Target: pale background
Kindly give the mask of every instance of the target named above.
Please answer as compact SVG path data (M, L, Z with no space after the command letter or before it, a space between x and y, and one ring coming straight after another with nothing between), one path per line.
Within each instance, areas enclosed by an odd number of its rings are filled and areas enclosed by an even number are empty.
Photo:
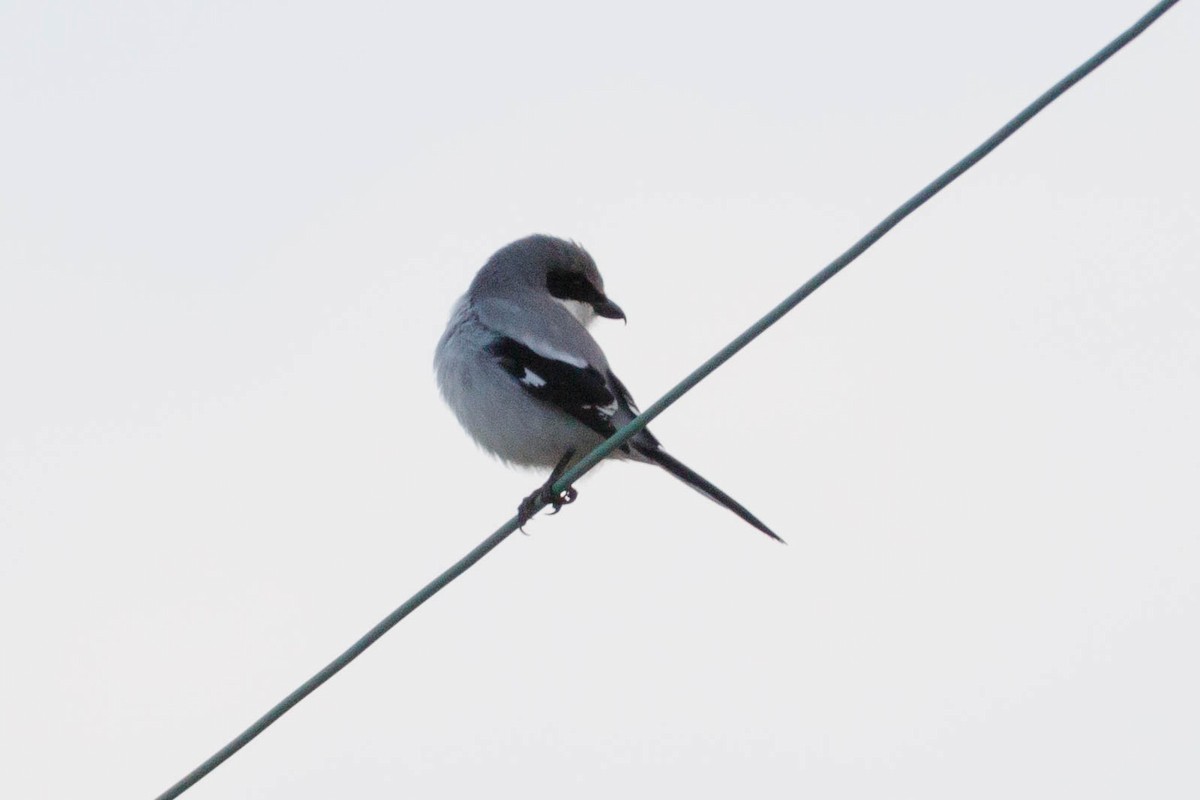
M0 743L3 798L148 798L164 790L499 525L542 476L508 470L478 453L437 398L429 363L450 306L491 251L534 230L575 238L593 252L630 324L599 323L596 334L644 406L1149 7L1149 0L913 3L562 4L212 3L0 3ZM780 547L663 474L635 465L608 465L583 482L578 504L514 537L186 796L193 798L476 797L1195 797L1200 791L1200 420L1199 8L1186 2L653 425L674 452L748 505L791 543Z

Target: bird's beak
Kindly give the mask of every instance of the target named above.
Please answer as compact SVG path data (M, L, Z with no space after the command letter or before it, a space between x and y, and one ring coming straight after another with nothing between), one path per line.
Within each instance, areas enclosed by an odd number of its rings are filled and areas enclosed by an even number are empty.
M626 315L618 305L605 297L600 301L592 304L594 310L597 315L610 319L617 319L626 320Z

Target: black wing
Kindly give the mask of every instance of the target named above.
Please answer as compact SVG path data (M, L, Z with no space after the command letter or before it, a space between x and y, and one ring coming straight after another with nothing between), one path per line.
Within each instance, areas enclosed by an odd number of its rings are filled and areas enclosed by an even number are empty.
M617 396L603 374L593 366L580 367L564 361L541 355L529 347L509 337L501 336L491 343L487 349L501 367L530 395L573 417L605 439L617 431L612 418L628 401ZM619 383L614 381L613 385L623 390Z

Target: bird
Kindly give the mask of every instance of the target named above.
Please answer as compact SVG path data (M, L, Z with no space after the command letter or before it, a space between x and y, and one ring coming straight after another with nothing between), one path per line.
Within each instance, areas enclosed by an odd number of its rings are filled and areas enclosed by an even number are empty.
M537 509L549 504L556 511L577 497L573 486L558 496L551 488L563 473L640 413L626 386L618 379L588 327L597 317L626 321L625 312L605 294L603 279L592 256L576 242L536 233L503 246L489 258L452 309L448 324L435 349L434 368L440 393L465 430L481 448L509 464L553 470L545 484L522 502L517 513L521 529ZM745 507L670 454L648 429L642 429L609 456L658 466L773 539L784 541Z

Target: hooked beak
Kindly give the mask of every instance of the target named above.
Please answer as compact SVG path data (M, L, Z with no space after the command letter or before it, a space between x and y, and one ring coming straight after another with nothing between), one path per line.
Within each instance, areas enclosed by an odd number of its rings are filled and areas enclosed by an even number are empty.
M610 319L620 319L626 322L626 315L618 305L605 297L600 301L592 304L594 310L597 315Z

